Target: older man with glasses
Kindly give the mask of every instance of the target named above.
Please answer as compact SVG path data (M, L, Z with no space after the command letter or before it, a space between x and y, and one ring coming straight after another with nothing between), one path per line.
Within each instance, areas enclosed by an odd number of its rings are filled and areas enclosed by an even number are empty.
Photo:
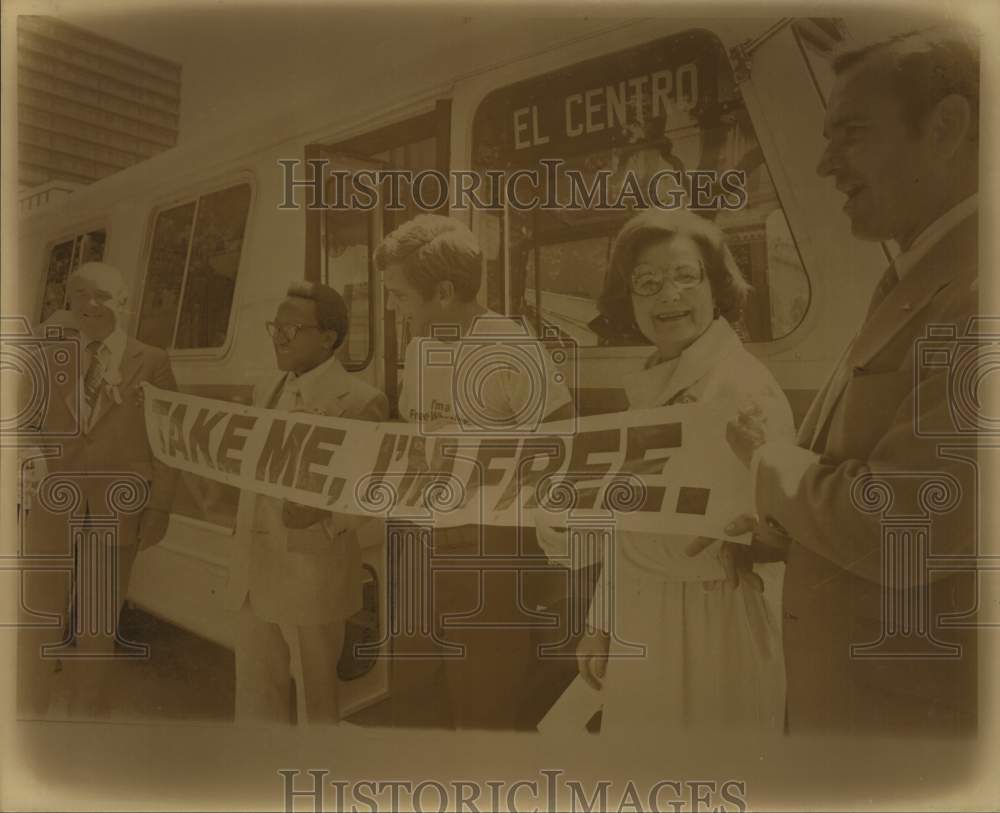
M45 358L52 361L44 381L47 408L38 430L59 440L57 453L44 459L47 475L39 485L39 498L26 519L26 554L30 557L51 557L54 562L72 560L71 575L50 568L24 574L24 626L20 631L19 694L22 714L45 716L64 700L71 716L110 716L116 689L114 655L134 656L139 652L123 639L118 624L137 553L162 541L168 528L178 472L156 461L149 445L140 400L143 382L165 389L177 389L167 352L130 338L125 329L130 309L126 276L116 267L95 261L81 265L67 280L66 309L55 312L42 328L63 328L63 337L46 343ZM64 376L58 356L72 337L80 342L79 376ZM63 618L59 627L39 623L38 613Z

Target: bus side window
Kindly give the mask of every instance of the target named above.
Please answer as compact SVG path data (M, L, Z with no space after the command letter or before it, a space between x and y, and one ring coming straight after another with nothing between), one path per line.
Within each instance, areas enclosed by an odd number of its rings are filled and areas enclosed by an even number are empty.
M337 289L343 296L348 312L348 328L347 337L337 352L338 358L348 370L359 370L367 366L372 350L373 327L371 313L372 250L370 228L370 214L364 211L331 211L326 214L326 246L327 258L325 283Z
M137 339L167 349L202 349L223 347L227 337L235 287L251 196L250 184L239 184L157 212L139 315Z
M98 262L103 259L106 246L106 230L98 229L58 242L50 249L45 278L45 284L39 321L44 322L55 312L65 307L66 281L68 277L79 265L89 262Z

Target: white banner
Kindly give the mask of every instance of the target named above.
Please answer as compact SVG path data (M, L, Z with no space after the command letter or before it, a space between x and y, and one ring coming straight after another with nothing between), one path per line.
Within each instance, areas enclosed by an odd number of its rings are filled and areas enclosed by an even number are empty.
M169 466L240 488L336 512L450 526L470 524L534 525L536 511L546 511L548 524L560 525L614 522L618 529L722 537L724 524L751 508L748 473L728 447L724 425L736 412L735 404L689 404L612 414L542 425L536 433L501 435L430 434L406 423L374 423L307 413L261 409L159 389L144 383L147 434L156 457Z

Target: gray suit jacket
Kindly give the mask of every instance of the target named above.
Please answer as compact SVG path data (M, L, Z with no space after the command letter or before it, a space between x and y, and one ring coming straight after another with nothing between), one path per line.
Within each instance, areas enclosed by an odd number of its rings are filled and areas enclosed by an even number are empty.
M137 475L149 483L150 490L147 506L170 512L179 472L156 459L148 442L143 409L138 397L141 383L148 382L160 388L175 390L176 384L167 352L127 337L119 368L118 400L103 393L87 428L83 426L80 407L82 396L79 380L72 376L49 375L49 390L42 431L59 436L60 454L45 461L49 474L60 473L73 475L89 504L91 513L108 512L108 489L115 479L114 475L124 473ZM120 545L135 542L136 515L123 515L117 540ZM44 342L45 353L58 353L62 342ZM56 373L62 366L54 361L49 366L50 373ZM44 510L39 501L34 510Z
M919 341L934 324L953 325L961 337L978 311L977 216L971 216L954 228L897 284L865 324L846 357L848 372L841 393L828 393L837 376L831 377L803 421L797 445L770 443L761 447L755 484L758 515L767 523L780 525L795 541L788 554L784 594L785 648L788 682L789 730L872 730L890 734L962 731L974 724L976 709L976 645L974 632L941 624L943 614L959 615L974 608L976 576L956 570L925 573L914 563L889 575L883 563L883 531L895 522L914 525L913 517L927 517L932 555L961 556L976 553L977 477L975 454L947 456L938 450L942 438L934 436L953 421L948 367L929 365L919 356ZM878 658L852 656L851 647L877 641L890 629L882 617L893 608L911 607L919 615L921 602L929 602L931 619L927 637L887 638ZM937 475L957 485L957 506L937 513L920 484ZM880 487L861 488L874 475L889 482L894 501L879 511ZM927 638L962 647L961 657L895 657L909 653L944 654L944 647L927 642ZM958 437L958 441L974 447L975 437Z
M241 534L237 539L230 570L226 606L237 611L248 598L253 611L261 618L276 623L299 624L323 624L348 617L361 608L361 559L356 530L364 518L335 514L304 529L291 529L269 525L271 518L280 517L280 500L264 495L248 495L247 510L241 513ZM366 383L350 376L336 359L330 359L302 389L304 410L331 416L380 422L388 418L388 403L385 395ZM259 406L274 407L285 379L283 374L256 400Z

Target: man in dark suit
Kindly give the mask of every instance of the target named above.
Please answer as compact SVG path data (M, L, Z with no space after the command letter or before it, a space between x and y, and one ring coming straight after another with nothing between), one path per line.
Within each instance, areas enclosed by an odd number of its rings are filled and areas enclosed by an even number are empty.
M929 568L930 556L968 557L976 555L976 440L953 426L947 366L926 366L919 345L932 325L950 326L961 338L978 310L977 267L979 61L977 46L959 32L928 29L841 54L833 62L835 77L824 130L828 143L817 170L848 197L844 207L854 234L862 239L897 242L900 251L877 285L862 325L804 419L796 445L768 441L766 425L749 413L729 426L730 446L750 468L761 538L788 548L784 598L784 635L788 685L787 720L789 733L839 732L937 736L970 733L976 722L976 630L948 626L975 605L975 573ZM730 530L745 531L750 522L739 520ZM942 437L958 445L949 451L941 448Z
M163 540L168 524L178 472L157 462L148 443L140 392L144 381L165 389L177 389L167 353L126 336L122 322L128 300L124 277L118 269L103 263L85 263L67 280L67 310L57 313L57 323L80 342L79 379L54 374L60 365L50 365L47 408L41 433L61 437L58 453L45 461L46 477L42 480L25 528L25 554L35 557L50 556L76 562L74 573L31 570L24 577L24 610L28 616L43 613L63 620L63 626L30 626L21 629L19 654L23 712L44 714L50 702L57 673L66 681L70 712L101 715L111 710L107 668L119 637L116 627L136 553ZM95 621L96 629L79 630Z

